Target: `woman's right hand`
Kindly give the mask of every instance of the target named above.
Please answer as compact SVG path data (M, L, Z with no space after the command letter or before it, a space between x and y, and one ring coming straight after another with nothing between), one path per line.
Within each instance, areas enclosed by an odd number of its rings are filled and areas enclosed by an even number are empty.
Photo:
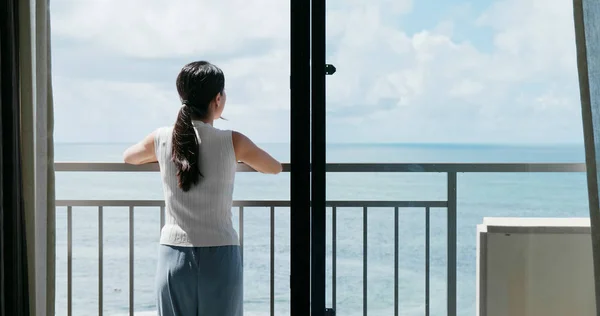
M232 137L233 145L236 157L237 160L242 162L259 172L267 174L277 174L282 172L282 164L255 144L246 136L238 132L232 131Z

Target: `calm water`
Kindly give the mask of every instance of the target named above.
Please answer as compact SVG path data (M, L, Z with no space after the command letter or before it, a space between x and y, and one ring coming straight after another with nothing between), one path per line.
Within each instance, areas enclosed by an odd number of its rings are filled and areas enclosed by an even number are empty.
M475 311L475 226L488 216L553 217L588 217L585 174L491 174L458 174L458 315L473 315ZM558 162L584 162L583 146L526 147L435 145L331 145L328 149L328 162ZM331 200L446 200L446 178L445 174L327 174L327 198ZM57 199L162 199L162 191L159 176L155 173L57 173ZM370 209L368 217L368 309L370 315L391 315L393 311L394 214L392 209ZM74 315L97 315L98 297L98 210L91 208L75 208L73 214L73 305ZM362 237L362 209L338 209L337 220L337 315L362 315ZM402 315L422 315L424 310L425 223L423 209L403 209L399 218L400 235L399 302ZM269 209L253 208L245 210L244 219L245 307L246 315L266 315L269 311ZM125 315L128 310L128 208L105 208L104 213L104 279L103 292L105 315ZM153 208L135 208L135 310L141 314L155 309L154 277L159 229L159 211ZM431 219L431 315L444 315L446 300L446 209L433 209ZM276 315L289 315L289 209L282 208L275 211L275 301ZM289 174L273 176L244 173L236 175L235 199L252 199L284 200L289 198ZM57 144L55 161L119 161L126 144L95 145L85 144ZM66 315L67 272L66 223L66 208L57 208L57 315ZM289 161L288 145L265 145L281 161ZM331 302L331 235L328 236L328 305ZM328 235L331 230L331 214L328 214ZM238 222L236 209L233 222Z

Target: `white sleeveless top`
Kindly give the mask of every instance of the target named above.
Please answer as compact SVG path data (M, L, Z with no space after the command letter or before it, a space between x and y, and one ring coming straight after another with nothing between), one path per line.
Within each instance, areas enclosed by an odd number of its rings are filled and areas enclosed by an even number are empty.
M198 184L191 187L189 191L185 192L178 187L177 170L171 159L171 147L173 127L161 128L157 131L155 138L155 146L156 154L160 168L166 207L165 212L165 224L161 232L160 243L166 245L193 247L201 247L239 245L239 239L232 223L232 202L234 182L237 164L232 141L232 132L221 130L200 121L192 121L200 141L199 152L199 161L201 176Z

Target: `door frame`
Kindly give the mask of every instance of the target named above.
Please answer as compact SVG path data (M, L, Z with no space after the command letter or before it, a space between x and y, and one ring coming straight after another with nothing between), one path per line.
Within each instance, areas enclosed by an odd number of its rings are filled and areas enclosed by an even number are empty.
M312 118L311 125L312 167L311 190L312 197L311 220L311 316L324 316L326 305L326 82L325 78L326 72L326 0L311 0L311 104Z
M325 98L325 25L326 5L325 0L291 0L291 15L290 88L291 105L290 122L290 167L291 255L290 270L291 316L325 316L326 212L326 123Z

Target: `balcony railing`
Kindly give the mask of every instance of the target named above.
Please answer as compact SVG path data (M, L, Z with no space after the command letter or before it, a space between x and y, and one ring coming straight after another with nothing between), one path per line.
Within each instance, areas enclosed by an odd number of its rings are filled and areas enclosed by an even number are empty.
M399 300L399 210L407 208L420 208L424 210L425 230L425 303L425 315L430 315L430 217L432 208L443 208L447 210L447 315L456 315L457 304L457 173L540 173L585 172L585 165L578 163L533 163L521 164L515 163L473 164L346 164L327 164L327 173L446 173L447 195L446 200L365 201L327 201L327 207L331 214L331 245L332 249L331 264L331 307L335 309L337 302L337 257L337 213L344 208L362 208L362 293L363 303L362 314L367 316L368 252L367 242L368 232L367 228L370 208L388 208L394 212L394 315L400 315ZM134 213L136 208L151 207L160 212L160 226L164 226L164 212L165 206L163 200L56 200L56 207L67 207L67 315L73 315L72 265L73 239L73 210L77 207L93 207L97 209L98 224L98 315L103 315L104 241L104 209L111 207L125 207L129 209L128 219L129 279L129 314L134 315ZM239 200L233 202L238 214L238 231L243 251L244 239L244 215L250 208L269 208L270 282L270 315L275 315L275 225L276 209L289 208L289 201L279 200ZM154 164L135 166L118 163L75 163L60 162L55 164L56 172L158 172L158 165ZM238 172L252 172L253 170L244 165L239 165ZM289 173L289 165L284 165L284 171Z

